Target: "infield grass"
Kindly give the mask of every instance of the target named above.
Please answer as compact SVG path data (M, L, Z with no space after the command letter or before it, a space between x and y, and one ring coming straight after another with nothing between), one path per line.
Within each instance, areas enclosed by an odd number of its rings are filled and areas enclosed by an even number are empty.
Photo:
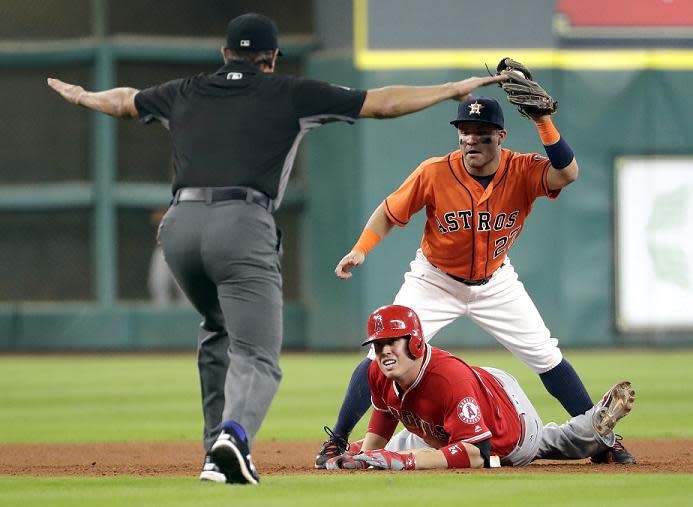
M202 433L198 382L194 353L173 355L0 356L0 441L8 443L36 441L61 442L132 441L196 441ZM616 382L625 379L632 381L637 393L636 406L632 414L619 425L619 432L631 438L693 438L693 350L656 351L652 350L600 351L568 351L566 355L574 365L595 400ZM352 369L363 356L352 354L343 355L285 354L281 361L285 377L257 439L302 440L323 440L322 426L333 424ZM507 353L468 350L460 353L470 364L495 366L516 376L545 421L563 422L567 417L559 403L547 394L537 375ZM355 435L365 432L366 416L355 430Z
M81 505L104 507L137 506L198 507L228 505L238 506L277 507L297 506L308 507L371 505L394 506L528 506L607 506L611 507L668 506L690 505L690 492L693 487L693 477L683 474L650 475L634 474L595 474L504 475L500 472L492 475L470 474L428 474L420 475L372 472L368 474L354 474L270 477L263 480L259 487L231 486L199 482L195 479L147 478L64 479L60 478L0 478L0 505L7 507L55 507Z
M222 505L275 506L406 505L446 506L450 505L615 506L692 505L693 475L685 474L610 473L606 474L507 474L501 470L467 474L451 473L430 474L356 473L263 477L259 488L200 483L196 478L149 478L118 477L88 478L0 477L0 507L91 506L216 506ZM201 430L197 376L194 353L173 355L146 355L0 356L0 442L197 441ZM640 350L600 351L567 351L567 355L596 399L616 381L631 379L638 394L634 412L618 426L626 438L693 438L693 350ZM319 355L285 354L281 360L285 378L258 439L322 441L322 425L332 425L349 377L361 355ZM460 355L472 364L489 365L507 370L518 378L545 421L566 419L563 409L545 391L537 376L505 352L461 351ZM365 419L354 432L361 435L365 427Z

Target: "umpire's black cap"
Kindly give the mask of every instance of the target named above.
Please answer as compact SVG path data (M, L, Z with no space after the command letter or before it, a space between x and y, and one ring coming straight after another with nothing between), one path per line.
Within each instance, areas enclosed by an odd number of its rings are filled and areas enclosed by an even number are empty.
M480 96L478 97L472 97L458 105L457 118L453 120L449 123L457 128L459 122L468 121L472 121L492 124L496 126L500 129L504 129L504 117L502 109L500 105L494 98Z
M274 21L268 17L257 13L247 13L233 19L228 23L226 33L226 47L233 50L250 51L259 51L272 50L278 48L278 30Z

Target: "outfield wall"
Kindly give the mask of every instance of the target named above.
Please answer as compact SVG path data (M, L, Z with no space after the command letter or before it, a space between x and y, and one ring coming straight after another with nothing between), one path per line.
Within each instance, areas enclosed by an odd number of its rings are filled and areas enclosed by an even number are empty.
M204 1L169 0L177 16L159 16L157 1L132 11L114 0L58 0L60 16L46 16L46 3L11 0L0 23L0 63L5 75L5 122L0 122L0 295L0 350L105 350L194 348L199 317L190 306L157 307L146 286L157 223L153 216L170 201L170 146L165 129L112 120L63 103L44 83L48 74L100 90L123 84L139 88L218 67L221 36L227 18L253 8L277 17L282 35L279 73L303 74L365 89L394 83L429 84L484 73L483 62L493 68L500 56L510 55L526 63L561 103L556 123L576 151L582 170L580 179L552 203L540 199L510 257L552 331L565 345L693 345L693 192L688 85L693 67L690 30L657 25L657 12L686 8L682 3L655 3L639 14L653 25L643 31L641 21L626 31L608 26L586 35L581 24L557 25L568 7L591 13L578 1L535 0L543 14L532 18L533 33L516 29L529 11L504 0L335 0L276 2L238 1L202 8ZM336 263L352 245L373 208L423 159L450 151L456 146L455 132L448 124L456 105L448 103L403 119L330 125L309 134L299 153L286 198L275 218L284 232L285 347L320 350L355 349L369 311L391 301L420 239L422 217L387 238L349 282L339 282L332 273ZM523 151L543 151L532 124L507 107L508 147ZM489 337L467 322L442 332L439 344L495 345ZM484 92L503 99L496 87ZM504 30L488 30L491 21ZM312 52L319 45L332 51Z
M692 100L687 93L693 72L688 69L633 68L617 71L539 68L535 75L561 102L556 124L573 147L581 167L580 179L564 191L557 201L538 200L522 234L510 253L512 261L554 336L567 346L660 345L693 345L691 326L657 326L637 331L619 331L617 324L616 187L616 159L625 156L686 156L693 152L690 141ZM328 125L311 133L305 141L305 183L299 233L292 235L303 251L293 252L299 263L301 301L288 303L285 311L286 347L293 349L334 350L355 349L369 311L392 301L420 239L423 223L420 215L407 228L396 230L370 254L366 264L346 283L333 276L334 265L350 249L373 208L423 160L456 148L456 133L448 124L456 109L452 101L405 118L385 121L365 120L351 126L343 124ZM193 348L199 318L189 306L158 309L146 304L121 302L107 304L75 303L13 303L0 306L0 350L21 350ZM473 69L356 70L350 52L313 53L307 64L307 74L347 85L368 89L394 83L421 84L450 81L477 72ZM689 259L672 248L658 259L644 254L643 275L655 260L668 266L668 284L684 297L691 294ZM506 105L507 146L518 151L543 151L533 125ZM684 200L662 213L684 247L690 243L690 203L693 186L681 186ZM441 332L437 344L495 345L489 336L466 321ZM500 89L494 87L483 92L504 101ZM640 276L638 265L626 274L637 281ZM642 223L625 221L621 227L643 228ZM653 170L652 182L663 179ZM664 302L652 300L653 307Z

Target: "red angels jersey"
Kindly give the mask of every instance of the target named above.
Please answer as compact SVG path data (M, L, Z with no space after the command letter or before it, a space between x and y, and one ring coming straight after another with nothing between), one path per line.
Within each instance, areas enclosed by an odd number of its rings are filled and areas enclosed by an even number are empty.
M515 408L498 381L487 370L469 365L446 351L427 345L423 365L414 383L405 392L392 380L388 380L379 368L377 360L372 361L368 371L373 410L367 430L389 440L399 422L434 448L438 448L458 442L473 444L491 439L491 454L504 457L514 449L520 437L520 422Z
M491 276L503 263L512 244L519 235L536 198L540 196L557 197L561 190L549 191L546 177L551 164L547 158L537 154L522 154L502 148L499 168L486 189L466 171L460 149L445 156L426 160L411 174L397 190L384 200L384 210L392 223L404 227L411 217L425 206L427 218L421 245L424 255L435 266L451 275L470 280L477 280Z

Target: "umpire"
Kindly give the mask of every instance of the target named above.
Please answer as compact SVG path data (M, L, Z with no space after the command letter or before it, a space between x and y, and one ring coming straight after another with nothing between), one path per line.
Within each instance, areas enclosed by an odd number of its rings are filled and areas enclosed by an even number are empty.
M272 214L281 205L300 140L310 130L331 121L353 122L356 118L390 118L412 113L449 99L461 100L475 89L505 79L501 77L474 77L457 82L425 87L393 86L365 91L346 88L319 81L274 74L278 56L277 27L270 18L252 12L229 21L225 46L221 48L224 65L213 73L178 79L143 90L121 87L99 92L87 92L81 87L50 78L47 84L71 103L120 118L138 118L145 123L160 121L171 133L175 166L172 202L158 229L166 260L183 290L203 318L198 337L198 359L204 420L205 463L200 478L219 482L255 484L260 480L250 457L250 447L275 394L282 375L278 364L282 338L282 281L280 269L280 238Z

